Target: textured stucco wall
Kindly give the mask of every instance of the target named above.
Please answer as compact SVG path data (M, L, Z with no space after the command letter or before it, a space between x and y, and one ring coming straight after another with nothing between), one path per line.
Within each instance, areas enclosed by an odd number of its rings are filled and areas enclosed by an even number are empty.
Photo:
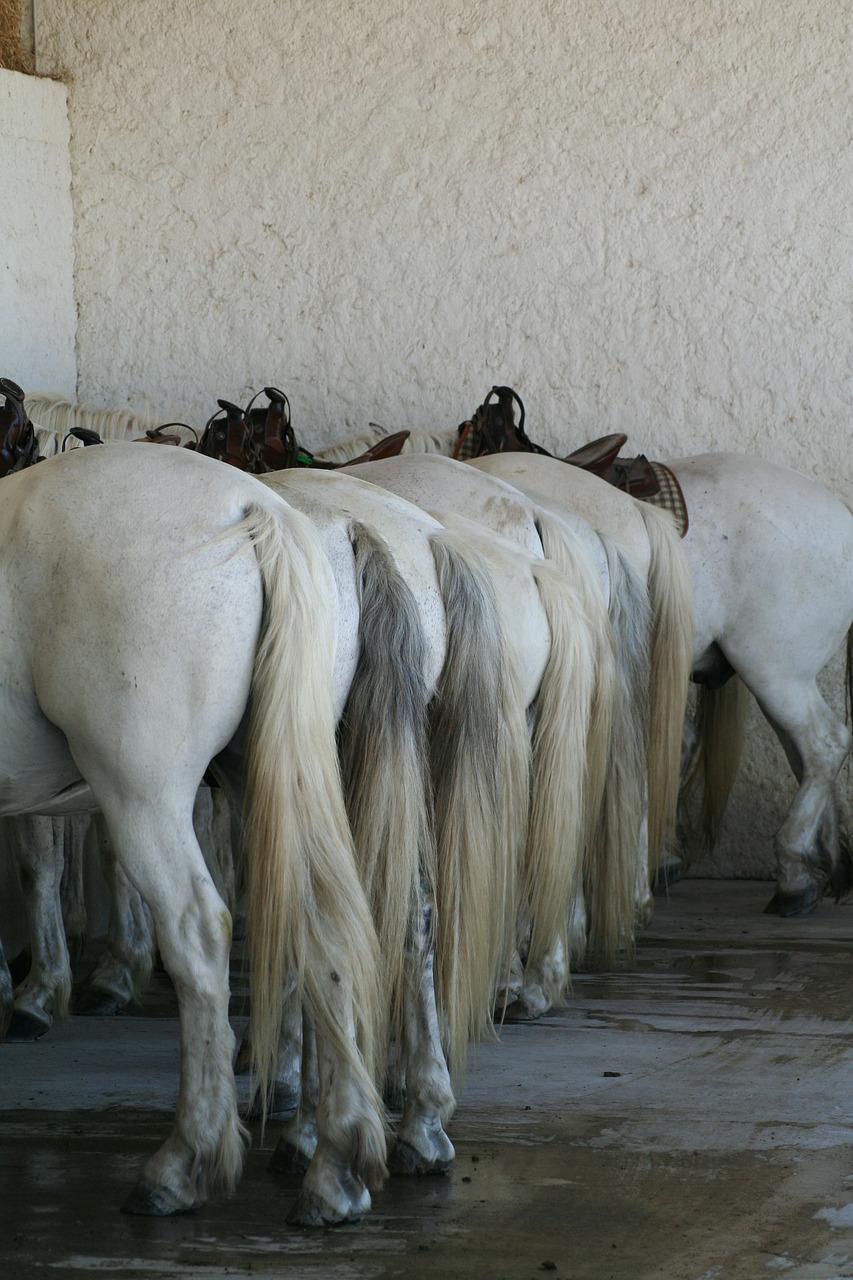
M327 442L374 419L390 427L452 425L471 411L494 380L514 384L527 402L529 432L553 447L624 429L637 449L664 458L714 448L764 452L853 490L850 443L853 274L853 12L846 0L620 0L620 4L568 5L561 0L425 0L416 6L388 0L139 1L39 0L36 39L39 70L68 80L72 131L80 399L204 419L218 394L239 400L270 379L290 393L298 433L309 445ZM759 738L739 789L737 854L762 808L780 812L781 755ZM768 844L764 833L745 842L766 862Z
M12 377L26 388L49 386L73 397L76 385L75 318L73 287L71 176L69 149L69 128L65 86L0 68L0 228L2 232L2 257L0 261L0 376Z

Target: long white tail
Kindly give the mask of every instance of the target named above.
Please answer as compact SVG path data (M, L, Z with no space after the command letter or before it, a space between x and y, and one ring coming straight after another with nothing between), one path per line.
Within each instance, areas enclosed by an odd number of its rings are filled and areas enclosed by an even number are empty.
M361 879L373 912L382 957L384 990L391 993L390 1022L399 1045L406 950L421 927L417 919L420 882L431 901L436 880L427 722L428 706L426 641L414 595L397 570L387 545L364 526L354 522L351 532L360 604L360 655L338 734L345 795Z
M610 967L620 947L631 950L637 915L637 880L647 883L647 855L644 820L647 811L650 657L651 625L649 601L645 581L621 548L607 538L602 539L607 556L610 579L609 615L614 634L616 654L616 695L614 699L612 738L593 875L588 876L587 897L590 903L590 944L594 957Z
M586 819L587 831L583 877L589 949L599 961L611 965L620 947L631 947L634 921L634 888L640 824L645 807L645 724L646 684L638 706L635 671L638 650L648 645L648 613L644 586L630 570L612 544L602 539L607 556L610 580L610 606L608 612L596 571L578 537L566 522L545 511L537 512L537 524L546 556L554 561L577 592L585 614L594 651L595 685L587 747ZM647 661L642 675L648 678Z
M651 564L648 584L652 615L651 678L649 693L649 732L648 833L650 872L655 874L660 856L675 827L679 783L682 730L692 664L693 626L693 597L689 568L682 544L671 517L646 503L637 500L636 506L644 521L651 549Z
M379 1065L381 1016L378 945L368 904L359 880L342 793L336 745L332 677L336 619L336 593L331 571L308 520L282 503L280 511L252 506L241 526L253 541L264 587L264 616L255 661L247 753L247 817L244 838L251 973L252 1048L256 1077L262 1098L267 1100L274 1080L285 979L292 973L317 1031L345 1064L362 1100L359 1128L353 1135L353 1171L373 1186L384 1176L384 1134L376 1083Z
M551 634L550 653L534 708L532 802L525 854L521 901L531 923L526 968L545 975L556 944L567 956L567 913L574 887L581 882L584 855L589 834L599 809L607 756L600 741L591 746L591 728L606 743L609 733L610 690L596 707L599 690L599 639L586 614L582 594L552 562L542 560L532 569ZM553 1004L563 999L563 989L545 992ZM595 725L597 715L605 716L606 724Z
M700 793L701 799L696 824L702 847L709 852L716 845L730 794L737 774L744 739L749 690L735 674L717 689L711 689L704 685L698 685L693 719L697 733L696 744L683 781L682 794L688 800L693 793ZM689 865L690 857L684 857L685 865Z
M523 697L516 674L507 663L497 605L485 561L465 543L465 536L446 529L431 540L447 620L448 652L431 714L431 750L438 850L435 923L436 985L449 1063L457 1078L464 1073L467 1042L488 1030L496 984L508 971L514 939L517 873L526 829L529 792L529 741Z

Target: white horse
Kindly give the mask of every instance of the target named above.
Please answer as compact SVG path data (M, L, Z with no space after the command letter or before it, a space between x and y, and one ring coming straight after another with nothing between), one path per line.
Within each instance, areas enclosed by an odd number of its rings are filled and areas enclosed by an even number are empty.
M851 871L845 844L841 841L834 785L850 747L850 731L826 703L817 685L817 676L848 636L848 680L853 667L849 638L853 617L853 518L850 505L812 479L762 458L721 452L666 462L680 483L688 507L689 528L683 543L693 585L695 624L692 670L700 689L698 722L685 747L705 785L703 825L710 840L718 829L735 774L742 739L744 688L753 694L786 754L798 787L774 841L778 889L767 909L787 915L811 912L828 887L838 895L849 891ZM457 437L455 430L413 433L406 445L411 450L450 453ZM364 436L322 454L340 459L364 448ZM576 468L566 466L563 478L554 482L558 492L577 492ZM504 455L536 466L529 455ZM495 465L491 459L478 459L478 464Z
M765 460L722 452L668 462L683 489L691 520L685 540L697 604L694 673L702 689L699 746L706 785L705 820L709 834L718 830L738 758L743 727L740 707L742 688L749 689L783 747L798 787L774 842L777 870L777 893L769 907L784 916L812 911L827 886L842 894L850 889L850 864L841 847L834 784L851 745L850 731L821 695L816 677L848 636L847 677L851 672L850 628L853 623L853 514L851 507L813 480ZM720 769L720 757L734 761L734 767Z
M674 531L653 526L651 542L647 525L624 494L611 495L621 519L610 521L619 533L619 544L599 536L573 509L535 501L492 476L476 473L473 468L440 457L402 457L349 469L421 504L443 519L448 508L463 511L499 533L557 558L568 581L584 582L578 568L582 558L598 558L599 590L590 585L595 575L586 577L582 604L600 637L608 624L603 612L609 592L620 692L610 706L612 739L606 743L607 768L604 804L596 831L589 835L587 892L593 950L609 964L619 948L633 945L633 901L648 909L648 879L644 855L642 874L638 873L638 851L647 851L642 822L650 798L654 832L661 831L674 817L680 723L684 710L689 639L689 588ZM535 1016L562 994L541 981L543 968L554 974L560 964L558 946L525 968L510 1016ZM654 631L649 614L646 580L650 572L657 606ZM659 655L681 655L673 677ZM659 586L665 579L676 599L668 600ZM654 711L651 732L645 718L650 699ZM669 742L669 754L660 750L660 741ZM655 656L650 672L649 653Z
M421 1173L446 1168L454 1153L443 1129L454 1101L435 1017L440 1019L445 1050L458 1076L463 1072L465 1045L489 1026L494 985L507 968L520 899L544 927L562 930L553 890L571 877L579 853L585 787L593 792L601 784L587 760L595 645L588 620L567 586L554 591L555 572L536 556L508 544L498 550L478 526L447 529L413 505L347 474L286 470L263 479L313 519L335 563L334 545L346 543L349 525L383 540L426 620L442 603L445 650L425 681L427 696L434 696L430 727L431 780L436 799L433 935L437 960L434 970L426 936L413 948L397 1042L405 1077L406 1098L391 1165L396 1171ZM369 838L364 823L383 828L406 792L416 796L420 788L405 782L389 756L387 778L378 777L376 753L368 753L366 767L345 770L358 850L377 849L377 837ZM310 1149L310 1054L303 1064L303 1110L289 1123L272 1164L287 1169ZM535 774L563 782L562 807L543 804L545 787L535 785L530 838L526 824L530 743L525 712L535 702L538 730L532 766ZM282 1051L282 1075L292 1083L297 1056L290 1042ZM303 1030L292 1000L289 1016L293 1039ZM370 892L383 937L381 899ZM520 856L526 839L537 860ZM364 878L370 886L384 880L374 872ZM363 620L376 611L362 601ZM517 862L523 881L516 887Z
M849 579L851 571L849 507L815 481L761 459L734 454L711 454L667 463L677 475L689 504L690 526L684 544L694 586L695 621L694 670L701 683L699 734L690 745L706 784L704 826L711 836L718 826L735 771L742 728L742 687L733 670L752 693L784 747L798 785L783 826L775 837L778 893L771 906L785 914L813 910L827 882L843 892L849 876L839 844L833 785L849 747L848 728L827 706L817 687L816 676L842 642L853 617ZM411 433L405 451L451 453L457 438L455 429ZM375 441L385 430L376 428L317 453L324 460L344 461Z
M439 727L433 735L433 781L438 795L440 870L436 886L441 1013L452 1058L461 1067L465 1041L488 1024L493 986L504 963L506 925L515 913L512 827L522 830L527 785L518 739L528 742L523 710L545 678L541 704L567 693L566 671L579 681L570 698L582 707L573 722L584 725L581 643L558 649L556 659L540 659L566 610L539 603L549 579L545 566L516 565L513 605L527 593L531 603L518 620L504 601L504 628L512 631L518 652L510 662L491 638L498 606L483 607L491 584L484 579L471 590L464 577L483 579L482 563L494 549L477 552L416 510L351 478L291 474L269 480L308 510L320 533L350 615L397 614L399 601L389 607L387 570L382 600L353 598L353 579L362 597L369 564L377 558L366 527L390 537L398 565L413 590L429 640L427 665L421 674L428 699L441 675ZM382 938L386 969L399 964L401 930L411 918L412 886L422 867L426 822L415 801L424 784L400 771L402 756L385 747L350 777L351 812L356 811L356 841ZM440 1063L430 977L431 957L422 955L408 966L406 1010L398 1025L406 1072L407 1102L395 1150L395 1163L411 1171L445 1167L454 1152L440 1125L454 1105L445 1066ZM361 683L376 703L388 697L387 687L376 691L377 653L399 644L399 631L367 647L361 627L361 652L372 663ZM316 1142L304 1110L284 1140L307 1157ZM505 672L524 669L528 683L523 702L508 706ZM575 749L571 791L579 791L584 768L582 734L567 733L567 743ZM442 598L454 642L450 659L444 651L444 619L435 620ZM350 759L362 760L364 743L352 723L356 716L350 704L344 722L359 748ZM567 804L561 830L570 830L581 805ZM339 638L353 663L359 647L354 634ZM402 872L410 891L389 894L389 875L398 883ZM505 742L515 737L514 762L502 763ZM399 971L385 972L392 990L400 990ZM513 558L522 559L510 548L501 561L502 576ZM546 873L547 857L539 854L536 882ZM442 567L437 579L433 557L437 555ZM390 741L387 713L381 725ZM578 616L573 630L584 631Z
M706 827L717 830L734 771L721 765L721 758L738 759L743 724L738 695L743 685L753 693L788 757L799 787L776 838L777 893L770 907L783 915L812 911L828 882L840 894L850 888L850 866L842 857L833 786L850 748L850 731L828 707L819 690L816 677L843 642L853 622L853 517L849 507L812 480L769 462L730 454L714 454L668 462L684 493L691 524L682 543L694 591L693 677L703 688L698 742L706 783ZM480 459L474 464L506 476L525 477L536 489L573 500L588 477L569 466L537 455L515 454ZM735 673L741 682L724 687Z
M384 1132L375 1079L380 996L375 932L358 878L338 778L333 725L353 674L335 649L338 601L328 563L306 519L252 480L183 451L119 446L73 452L4 480L0 525L0 814L63 814L97 806L103 812L119 863L152 912L162 957L178 993L181 1021L181 1074L175 1127L163 1147L147 1161L126 1209L158 1215L192 1207L217 1188L231 1189L239 1175L245 1134L237 1117L228 1008L229 912L214 888L191 825L193 799L211 759L232 791L249 795L245 840L253 966L253 1025L262 1087L274 1071L284 976L293 971L316 1026L322 1091L321 1141L306 1177L297 1216L311 1222L340 1220L363 1213L384 1173ZM97 673L81 679L96 654Z

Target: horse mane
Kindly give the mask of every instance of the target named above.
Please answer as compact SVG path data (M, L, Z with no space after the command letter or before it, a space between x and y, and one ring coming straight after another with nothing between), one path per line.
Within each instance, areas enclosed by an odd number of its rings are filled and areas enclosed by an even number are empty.
M36 430L42 456L49 456L61 450L61 442L73 426L95 431L104 441L132 439L159 425L166 417L155 417L135 409L104 409L84 404L77 404L55 393L38 392L26 395L26 410ZM338 463L349 461L388 434L388 429L372 421L366 430L316 450L315 455L319 460ZM451 454L457 435L455 428L413 431L404 445L404 452ZM66 447L78 447L81 442L71 439Z
M25 408L38 433L39 428L63 438L73 426L95 431L104 440L123 440L144 434L147 429L157 426L162 419L154 418L137 410L103 409L83 404L76 404L63 397L50 393L39 392L26 395Z

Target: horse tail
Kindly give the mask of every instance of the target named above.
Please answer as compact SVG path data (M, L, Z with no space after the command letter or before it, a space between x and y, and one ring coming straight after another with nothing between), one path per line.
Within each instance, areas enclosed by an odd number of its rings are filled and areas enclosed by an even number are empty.
M749 689L737 675L732 675L722 686L712 689L704 685L698 686L693 719L697 734L695 748L683 782L682 791L686 797L701 789L701 803L697 821L698 831L703 847L709 852L716 845L730 794L737 774L744 738Z
M603 779L589 773L588 759L600 770L607 757L600 743L590 751L590 733L609 736L608 699L603 696L600 707L594 712L598 692L597 637L585 614L582 593L552 561L535 563L533 573L551 635L550 652L534 707L532 798L521 897L531 925L525 969L536 972L550 1003L558 1003L565 995L565 972L548 964L548 958L561 950L567 956L567 922L570 899L582 880L584 852L591 812L600 801ZM603 719L595 726L596 713Z
M670 516L645 502L637 501L635 505L644 521L650 545L651 561L648 586L652 612L651 675L649 691L649 712L648 841L650 872L655 873L663 849L674 832L679 788L682 731L692 662L693 624L692 587L689 568L680 539Z
M515 935L518 868L526 830L529 798L529 738L524 701L518 674L507 661L497 600L486 562L459 534L446 529L432 537L431 544L447 622L447 656L431 708L430 729L437 849L437 873L435 895L435 977L448 1062L457 1079L464 1074L467 1040L482 1036L490 1027L496 984L509 970Z
M362 882L373 912L382 957L384 990L393 993L390 1026L400 1044L405 954L417 921L420 876L427 894L432 895L435 878L435 854L431 803L427 718L429 697L425 678L427 644L414 594L398 572L387 544L359 522L350 526L360 604L360 656L338 733L345 796Z
M632 945L635 885L640 816L645 810L645 717L648 674L647 651L648 607L644 584L609 540L601 539L607 557L610 583L610 606L608 612L595 571L577 535L563 520L540 510L535 518L546 557L555 561L579 593L594 645L595 687L587 747L586 808L589 831L584 861L583 888L587 919L587 937L590 950L609 966L620 946ZM635 674L638 663L643 676Z
M344 1062L361 1100L353 1119L354 1172L373 1186L383 1177L385 1144L380 1102L375 1085L379 1071L381 1025L378 946L369 907L359 881L339 773L332 678L337 595L331 570L308 519L282 504L280 510L254 503L236 532L246 532L253 542L264 590L263 619L255 657L246 756L248 801L244 836L251 991L252 1051L257 1084L265 1115L274 1081L286 978L295 975L298 993L317 1031Z
M601 820L597 832L596 859L603 869L586 892L591 903L600 902L599 910L604 917L601 942L593 948L609 966L615 957L615 947L621 945L631 949L638 910L646 905L650 893L643 819L647 811L651 610L645 581L623 549L607 537L602 537L610 575L609 619L615 636L617 693L614 702L612 739ZM595 934L591 930L590 943L596 944Z

